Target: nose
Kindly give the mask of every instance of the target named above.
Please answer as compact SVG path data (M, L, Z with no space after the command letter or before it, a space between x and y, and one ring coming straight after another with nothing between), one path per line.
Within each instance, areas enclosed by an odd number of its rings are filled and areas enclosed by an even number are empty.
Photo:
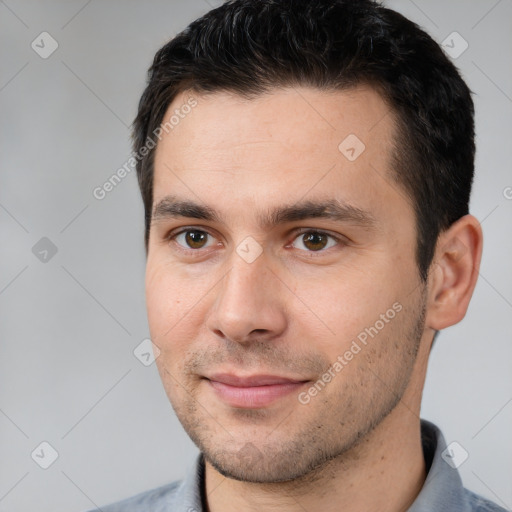
M248 345L253 340L269 340L277 337L284 332L287 326L287 321L284 303L285 298L282 285L272 269L269 266L264 252L256 260L249 263L242 258L234 251L230 263L230 269L212 291L216 295L206 324L209 330L216 334L220 338Z

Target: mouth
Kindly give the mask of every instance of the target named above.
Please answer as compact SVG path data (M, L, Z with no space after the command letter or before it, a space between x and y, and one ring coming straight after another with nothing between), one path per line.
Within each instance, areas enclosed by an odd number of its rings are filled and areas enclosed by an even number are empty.
M309 382L309 380L301 380L273 375L256 375L243 377L230 374L215 374L204 378L215 393L215 395L228 405L239 408L261 408L267 406L281 398L288 396L294 392L298 393L299 389Z

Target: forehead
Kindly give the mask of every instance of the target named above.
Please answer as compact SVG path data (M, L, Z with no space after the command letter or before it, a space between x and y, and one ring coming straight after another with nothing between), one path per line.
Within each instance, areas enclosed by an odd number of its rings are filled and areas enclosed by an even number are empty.
M168 136L158 145L162 147L174 143L186 151L188 147L208 149L218 151L225 149L231 150L237 145L261 141L285 144L296 152L303 153L316 148L335 150L343 137L352 133L369 142L376 143L378 139L389 139L394 129L393 116L389 107L376 91L367 86L340 91L324 91L314 88L297 87L276 90L249 100L234 93L221 91L207 94L201 94L191 91L181 93L170 103L162 123L172 120ZM193 100L198 104L192 108L186 106ZM190 144L184 144L186 138Z
M394 128L394 115L377 92L366 86L342 91L322 91L318 89L301 87L276 90L249 100L232 93L218 92L203 95L189 90L177 96L167 110L161 125L171 120L156 149L154 183L154 202L171 193L190 197L211 204L226 198L230 199L225 208L278 202L285 196L288 202L317 195L334 197L344 201L357 201L361 207L377 206L398 193L390 173ZM196 103L192 109L185 106Z

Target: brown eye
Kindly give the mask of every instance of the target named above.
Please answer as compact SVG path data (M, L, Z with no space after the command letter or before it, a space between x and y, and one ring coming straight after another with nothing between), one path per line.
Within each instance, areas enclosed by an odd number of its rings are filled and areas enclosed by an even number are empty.
M306 247L311 250L315 251L323 249L327 244L328 240L326 235L320 233L316 233L308 233L303 235L303 242Z
M205 231L192 229L188 229L181 232L171 237L174 238L178 244L187 249L201 249L207 247L209 234Z
M192 248L196 249L201 248L205 245L207 237L206 233L199 231L186 231L186 243Z
M318 252L331 247L337 243L336 239L333 236L323 232L317 231L309 231L300 234L293 242L294 247L312 252Z

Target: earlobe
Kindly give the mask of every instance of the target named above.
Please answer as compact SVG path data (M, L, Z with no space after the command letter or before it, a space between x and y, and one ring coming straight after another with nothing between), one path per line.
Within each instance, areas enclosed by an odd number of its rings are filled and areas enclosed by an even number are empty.
M466 215L451 225L447 230L440 234L436 247L436 251L429 275L429 295L427 319L427 326L437 330L456 324L464 318L477 281L481 258L483 241L483 236L479 221L471 215Z

